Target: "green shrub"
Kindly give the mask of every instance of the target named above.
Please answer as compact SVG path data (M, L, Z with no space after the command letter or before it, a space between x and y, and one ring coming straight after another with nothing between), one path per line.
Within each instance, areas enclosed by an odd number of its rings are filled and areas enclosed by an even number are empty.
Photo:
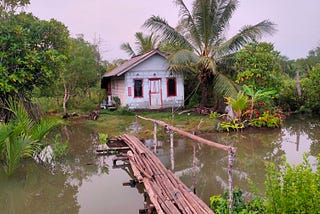
M267 201L266 206L267 213L319 213L320 201L320 155L318 158L318 165L316 171L313 171L308 159L308 155L305 153L302 163L296 166L286 163L285 157L280 167L276 167L273 163L267 163L267 171L265 184L266 188L265 196Z
M99 143L101 144L105 144L109 137L108 134L104 133L99 133Z
M54 139L53 150L53 159L56 160L62 158L62 157L66 156L67 152L68 152L68 146L67 142L64 143L60 142L60 135L58 134L56 134Z
M282 115L278 114L272 114L268 111L264 112L263 113L260 117L255 118L250 121L250 125L256 127L267 127L271 128L280 127L282 123Z
M263 203L263 199L261 198L255 198L247 203L245 201L242 194L242 191L236 188L233 192L233 213L238 214L236 213L247 214L261 214L265 213L265 209ZM228 205L229 195L227 191L222 197L220 196L214 196L210 197L210 207L215 213L220 214L229 214L229 203Z

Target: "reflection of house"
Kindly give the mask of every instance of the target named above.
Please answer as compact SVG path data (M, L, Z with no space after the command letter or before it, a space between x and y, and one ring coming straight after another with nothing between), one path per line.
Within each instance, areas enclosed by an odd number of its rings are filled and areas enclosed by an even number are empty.
M174 73L168 70L168 65L167 56L158 50L154 50L147 53L135 57L127 61L115 69L103 75L101 82L101 87L107 90L107 96L119 97L123 106L128 105L130 109L155 109L184 106L184 81L182 73Z

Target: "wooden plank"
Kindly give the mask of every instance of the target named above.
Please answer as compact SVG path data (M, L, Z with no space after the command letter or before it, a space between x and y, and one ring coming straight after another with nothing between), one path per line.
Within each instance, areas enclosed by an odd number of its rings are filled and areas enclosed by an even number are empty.
M158 213L213 213L213 211L201 200L169 170L165 168L161 162L140 140L133 136L124 134L118 138L122 140L130 147L131 151L128 151L127 155L135 176L138 180L143 182L150 199Z

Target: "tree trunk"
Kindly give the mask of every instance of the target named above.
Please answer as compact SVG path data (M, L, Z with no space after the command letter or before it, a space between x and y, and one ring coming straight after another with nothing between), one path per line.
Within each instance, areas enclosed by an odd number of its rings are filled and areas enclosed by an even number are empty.
M300 83L300 79L299 70L297 70L296 73L296 86L298 98L300 98L302 95Z
M205 107L207 105L208 99L208 93L207 89L206 84L202 84L202 89L201 96L200 107Z
M209 85L210 71L203 69L201 72L200 76L201 88L201 96L200 107L206 107L208 102L208 91Z
M64 83L64 92L63 107L63 111L64 115L67 115L67 109L66 105L70 97L70 95L66 85L66 83Z

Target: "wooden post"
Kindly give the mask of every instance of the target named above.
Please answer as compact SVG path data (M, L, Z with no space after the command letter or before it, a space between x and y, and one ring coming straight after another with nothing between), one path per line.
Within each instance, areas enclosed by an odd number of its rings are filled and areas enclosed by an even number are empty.
M197 183L196 172L197 168L196 170L197 165L196 154L196 150L197 142L193 142L193 191L195 195L196 193L196 189Z
M235 152L233 148L231 147L229 147L228 152L228 178L229 194L229 213L232 214L233 214L233 189L232 172L233 162L235 154Z
M174 139L173 137L174 133L171 129L170 132L170 155L171 165L171 169L174 173Z
M139 127L138 120L138 115L136 115L135 128L136 136L139 140L139 128L138 125Z
M158 146L157 139L157 124L158 123L154 122L154 140L153 141L154 151L155 155L157 151L157 144Z

